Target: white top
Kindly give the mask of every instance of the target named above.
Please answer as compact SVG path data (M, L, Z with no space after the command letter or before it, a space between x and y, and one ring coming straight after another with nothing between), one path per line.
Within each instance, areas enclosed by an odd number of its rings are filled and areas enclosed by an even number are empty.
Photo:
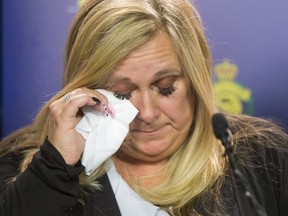
M139 216L169 216L169 214L165 211L141 198L124 180L119 174L116 169L112 161L107 169L107 174L109 179L119 207L122 216L134 216L136 215Z

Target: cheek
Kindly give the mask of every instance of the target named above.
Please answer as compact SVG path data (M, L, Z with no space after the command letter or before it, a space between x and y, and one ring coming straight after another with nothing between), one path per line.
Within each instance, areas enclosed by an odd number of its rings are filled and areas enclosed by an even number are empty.
M180 91L179 89L179 91L167 98L162 104L162 110L175 124L178 128L185 127L185 125L190 125L193 119L193 115L194 111L193 105L194 103L191 98L186 91Z

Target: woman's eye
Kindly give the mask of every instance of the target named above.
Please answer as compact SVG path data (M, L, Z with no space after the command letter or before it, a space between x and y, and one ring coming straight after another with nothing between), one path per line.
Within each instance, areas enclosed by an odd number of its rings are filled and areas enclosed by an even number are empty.
M160 94L164 96L168 96L173 94L176 89L174 85L176 81L179 76L173 75L169 76L168 76L156 81L153 85L158 88Z
M159 88L159 93L164 96L168 96L172 94L173 94L173 92L177 89L172 85L167 88Z
M123 94L118 93L114 92L114 96L119 99L121 100L128 99L131 97L131 93Z

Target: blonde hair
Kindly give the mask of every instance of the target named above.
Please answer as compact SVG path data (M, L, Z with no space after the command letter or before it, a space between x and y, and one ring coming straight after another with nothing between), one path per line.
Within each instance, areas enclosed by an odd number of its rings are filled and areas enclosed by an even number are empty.
M213 96L211 78L211 58L200 17L195 7L187 0L85 0L73 23L67 40L65 62L64 88L44 105L32 125L16 132L7 137L1 142L0 157L12 151L18 151L26 155L21 167L21 171L25 170L33 155L39 148L48 134L48 126L49 104L60 98L68 92L80 87L97 88L106 88L107 82L113 71L128 54L151 39L160 31L166 32L173 44L183 71L191 87L191 101L195 101L195 115L190 132L182 146L169 158L164 170L160 174L163 180L159 185L148 190L137 185L133 185L134 189L145 199L165 209L173 209L174 215L200 215L202 210L210 215L221 215L220 211L225 197L221 197L220 190L224 180L227 162L222 156L223 150L219 142L215 140L210 121L212 114L217 111ZM255 166L248 157L253 158L255 153L260 155L258 146L270 147L287 153L288 135L269 121L246 116L238 116L228 115L234 135L233 141L242 164ZM81 184L89 185L94 188L96 178L105 173L104 164L90 176L81 175ZM249 144L257 144L256 150L251 154L253 147ZM260 162L261 167L266 165Z
M203 194L208 194L215 183L223 173L225 163L221 157L222 149L214 137L210 121L212 115L216 110L212 91L211 76L211 58L209 48L205 38L204 32L200 17L195 7L187 0L89 0L84 2L73 23L70 31L66 46L64 85L63 89L50 100L41 110L34 123L34 129L38 141L36 151L44 140L48 132L47 118L48 114L48 108L51 102L57 100L68 92L77 88L86 87L93 89L98 88L106 88L107 81L112 72L123 59L132 51L152 38L157 32L162 31L166 32L173 43L182 68L189 82L195 98L195 115L190 133L185 142L168 160L167 165L163 173L163 181L157 187L147 190L143 188L135 188L145 199L164 208L172 206L175 215L185 215L193 211L191 207L197 199L201 198ZM81 179L82 184L88 184L92 185L96 178L103 174L103 165L90 177L83 175ZM25 168L32 157L32 152L24 161L23 168Z

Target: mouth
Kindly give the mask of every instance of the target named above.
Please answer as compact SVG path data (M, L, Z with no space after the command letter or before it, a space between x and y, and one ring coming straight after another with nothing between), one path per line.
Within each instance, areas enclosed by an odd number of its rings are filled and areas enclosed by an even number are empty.
M148 133L153 133L159 130L160 129L154 129L152 130L132 130L132 132L145 133L150 134Z
M146 129L132 129L131 132L136 134L146 136L144 135L149 136L160 134L163 131L164 127L158 127L160 128Z

